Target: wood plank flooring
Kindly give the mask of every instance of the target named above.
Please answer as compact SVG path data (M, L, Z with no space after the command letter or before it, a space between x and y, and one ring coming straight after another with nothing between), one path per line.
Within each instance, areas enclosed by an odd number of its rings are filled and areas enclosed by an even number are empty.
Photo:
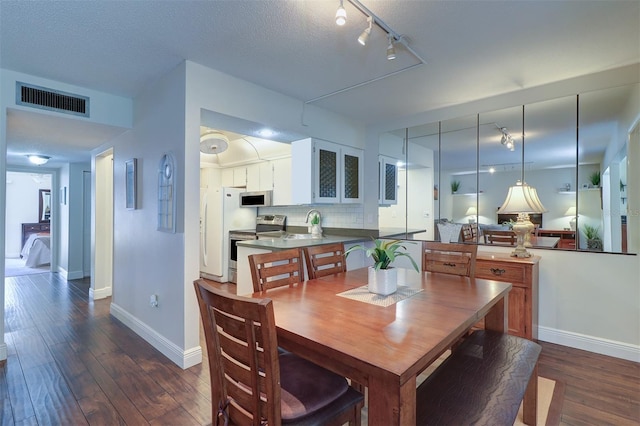
M109 314L110 299L89 301L87 280L65 281L56 274L45 273L5 279L5 340L8 346L8 359L0 369L0 425L125 425L192 425L211 424L211 406L207 362L183 371ZM558 381L547 424L578 425L615 425L640 424L640 364L542 342L543 351L540 361L540 375Z

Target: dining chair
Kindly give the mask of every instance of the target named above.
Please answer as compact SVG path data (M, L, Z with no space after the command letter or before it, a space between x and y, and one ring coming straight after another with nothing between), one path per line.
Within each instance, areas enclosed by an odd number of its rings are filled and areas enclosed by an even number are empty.
M473 223L475 224L466 224L462 225L462 234L463 242L477 242L477 224Z
M271 299L253 299L234 295L215 288L203 280L196 280L194 284L204 330L210 374L213 425L275 425L286 424L323 425L360 424L364 398L361 393L348 386L346 379L292 353L279 354L277 348L277 335L273 305Z
M313 279L342 272L346 272L346 265L344 253L345 252L344 243L333 243L321 245L305 247L303 250L309 279Z
M516 236L513 231L499 230L484 230L483 235L485 244L495 244L510 245L512 246L516 244Z
M475 276L475 267L477 252L477 244L446 243L427 241L423 241L422 271L426 271L444 273L465 276L472 278Z
M264 291L272 288L294 284L304 281L304 269L302 261L303 257L301 248L296 248L248 256L253 283L254 292Z

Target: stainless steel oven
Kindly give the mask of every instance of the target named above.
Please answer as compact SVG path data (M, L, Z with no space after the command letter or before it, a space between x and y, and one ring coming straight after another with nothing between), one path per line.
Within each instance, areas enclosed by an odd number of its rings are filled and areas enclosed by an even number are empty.
M256 240L257 238L255 230L249 230L245 231L238 230L234 231L230 231L229 234L230 253L229 262L229 271L228 278L229 282L236 283L237 281L237 242L241 241L250 240Z
M238 241L255 240L259 237L257 236L260 232L275 231L284 231L286 228L286 215L258 215L256 219L256 230L231 230L229 233L230 254L229 259L228 279L230 282L237 283L237 268L238 252L237 245Z

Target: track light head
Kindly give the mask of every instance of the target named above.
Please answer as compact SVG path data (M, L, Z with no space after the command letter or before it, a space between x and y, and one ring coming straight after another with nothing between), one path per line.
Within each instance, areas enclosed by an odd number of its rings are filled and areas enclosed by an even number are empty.
M358 41L361 45L365 46L367 42L371 32L373 22L373 18L372 17L368 17L368 26L361 34L358 39Z
M361 45L365 46L368 40L370 33L371 30L368 28L366 28L361 34L358 39L358 41Z
M346 12L346 11L343 6L343 0L340 0L340 5L338 9L337 10L335 17L336 25L341 26L345 25L347 17Z
M393 42L393 38L390 33L388 36L389 41L388 46L386 50L387 54L387 60L393 60L397 57L396 56L395 50Z

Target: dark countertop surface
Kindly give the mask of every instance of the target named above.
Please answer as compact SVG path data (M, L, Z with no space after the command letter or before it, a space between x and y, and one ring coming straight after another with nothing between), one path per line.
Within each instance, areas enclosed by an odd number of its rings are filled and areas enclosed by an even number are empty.
M327 232L320 238L304 238L294 239L280 238L253 240L245 240L236 242L238 246L255 248L267 250L283 250L293 248L299 248L338 242L342 242L348 244L369 241L376 236L371 234L371 230L356 230L360 232L354 232L354 230L344 229L344 235L339 234L341 228L334 228ZM411 234L423 232L426 230L411 229L407 231L403 228L385 228L376 231L378 238L404 238L406 233ZM349 235L359 233L362 235ZM293 231L290 227L289 234Z

